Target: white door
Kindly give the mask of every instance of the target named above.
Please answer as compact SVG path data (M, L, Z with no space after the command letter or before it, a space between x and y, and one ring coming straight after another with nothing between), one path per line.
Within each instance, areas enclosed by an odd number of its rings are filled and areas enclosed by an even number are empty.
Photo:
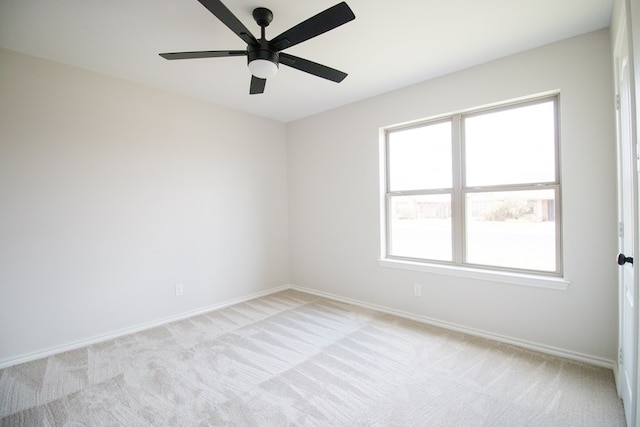
M617 38L614 51L615 62L617 101L617 129L619 153L619 247L618 265L620 263L619 284L619 296L620 324L618 372L620 392L624 406L628 426L636 426L637 353L638 297L634 260L636 240L636 228L637 208L636 204L637 184L637 169L636 148L633 142L631 91L627 34L623 23Z

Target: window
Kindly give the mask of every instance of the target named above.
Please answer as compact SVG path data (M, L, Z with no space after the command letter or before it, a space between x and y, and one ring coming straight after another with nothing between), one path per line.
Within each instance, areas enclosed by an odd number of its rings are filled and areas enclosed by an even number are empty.
M439 264L551 276L560 276L562 272L558 123L558 96L541 98L458 114L406 126L393 127L385 130L384 163L384 259L401 260L427 264Z

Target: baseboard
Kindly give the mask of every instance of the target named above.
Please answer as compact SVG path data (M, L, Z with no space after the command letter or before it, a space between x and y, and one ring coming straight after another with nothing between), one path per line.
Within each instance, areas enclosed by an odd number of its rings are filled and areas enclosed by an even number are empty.
M619 376L619 367L618 363L614 363L613 369L614 379L618 396L618 397L622 399L622 393L621 382Z
M513 345L548 354L612 369L617 377L617 367L614 361L564 349L554 347L489 332L394 309L308 288L292 285L284 285L278 287L246 295L241 297L182 313L178 315L163 318L108 333L26 354L0 361L0 369L50 356L56 354L80 348L120 337L216 310L288 289L291 289L366 308L436 326Z
M291 289L290 285L284 285L278 287L263 291L253 293L237 298L212 305L192 310L173 316L167 317L121 329L108 333L49 348L39 351L25 354L7 359L0 360L0 369L35 360L102 342L149 329L169 323L177 321L223 308L284 290Z
M345 297L298 286L292 285L291 289L366 308L432 325L489 339L525 348L543 353L565 358L590 364L611 369L615 371L616 366L615 361L542 344L519 339L457 324L410 313Z

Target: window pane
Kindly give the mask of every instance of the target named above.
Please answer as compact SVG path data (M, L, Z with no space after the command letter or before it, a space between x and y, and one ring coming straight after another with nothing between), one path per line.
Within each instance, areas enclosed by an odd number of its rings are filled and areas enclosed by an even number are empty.
M390 191L400 191L424 189L452 188L452 155L451 122L441 122L420 127L391 132L388 137L389 151L389 165Z
M532 190L527 191L471 193L466 195L466 262L474 264L553 272L556 271L556 251L555 190Z
M554 101L547 102L478 115L464 118L464 130L466 162L466 187L544 182L555 182L555 114Z
M436 195L404 196L393 196L390 201L390 240L389 254L395 256L447 261L452 261L452 233L451 210L451 194L438 194Z

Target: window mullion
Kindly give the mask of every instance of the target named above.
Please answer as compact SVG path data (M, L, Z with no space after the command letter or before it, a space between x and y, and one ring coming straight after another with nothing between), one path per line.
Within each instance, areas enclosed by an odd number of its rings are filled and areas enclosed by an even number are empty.
M454 264L461 265L464 261L464 198L462 192L462 188L464 180L463 173L462 131L461 124L461 115L452 116L452 159L453 163L452 167L453 177L452 208L452 218L453 260Z

